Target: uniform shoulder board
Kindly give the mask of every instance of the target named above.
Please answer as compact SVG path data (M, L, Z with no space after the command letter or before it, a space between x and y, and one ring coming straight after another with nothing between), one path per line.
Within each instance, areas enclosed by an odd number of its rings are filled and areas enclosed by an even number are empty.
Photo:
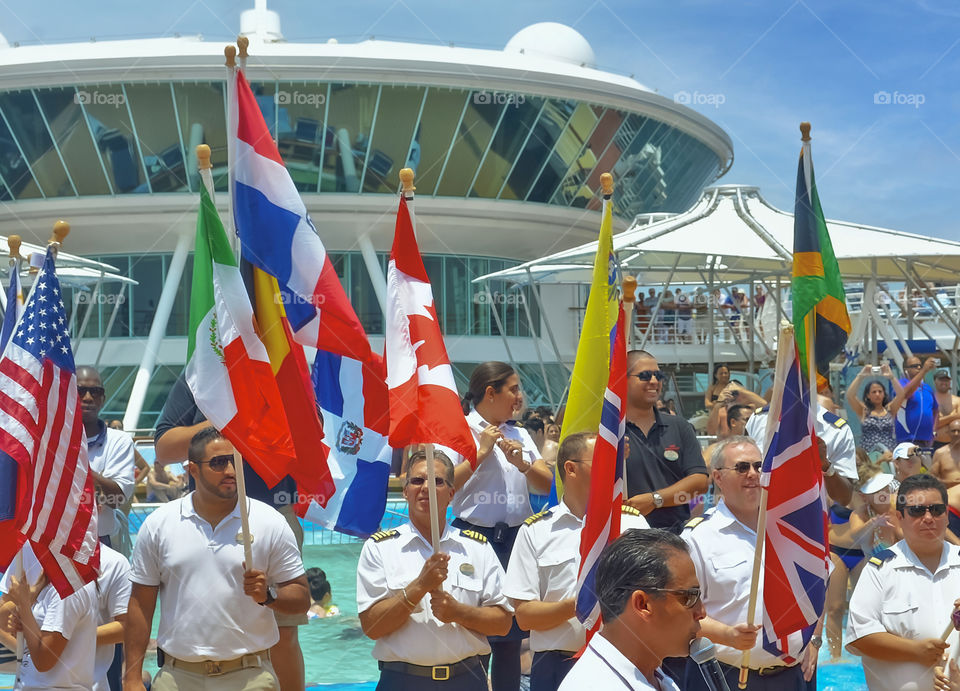
M547 517L551 515L551 511L547 509L531 516L524 520L524 524L529 526L538 521Z
M385 540L394 538L399 536L399 531L395 529L384 531L379 531L371 535L370 538L375 542L380 542Z
M621 504L621 511L623 514L627 514L631 515L638 516L642 515L640 511L634 507L626 504Z
M767 406L758 407L755 411L756 414L764 414L768 413L769 409L769 405L765 405Z
M685 523L684 526L685 529L691 529L695 528L707 519L703 516L698 516L693 518L692 518Z
M828 411L823 411L823 417L825 422L837 428L839 428L847 424L846 420L840 417L835 414Z
M480 543L487 543L488 541L486 537L477 531L468 529L464 529L459 533L465 537L466 537L476 541Z
M888 560L895 556L895 554L892 550L886 549L878 552L872 557L869 559L869 563L878 568L882 566Z

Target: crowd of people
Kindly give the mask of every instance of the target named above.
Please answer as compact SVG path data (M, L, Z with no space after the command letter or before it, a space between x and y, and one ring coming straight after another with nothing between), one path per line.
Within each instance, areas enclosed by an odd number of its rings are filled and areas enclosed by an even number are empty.
M830 499L829 541L833 567L824 614L798 660L784 659L765 650L758 617L747 620L761 498L760 473L767 412L765 398L732 379L729 367L719 366L704 397L712 442L704 447L690 422L664 409L663 372L650 352L628 352L623 505L620 537L602 551L592 586L604 623L585 648L587 625L577 617L579 546L589 495L596 433L561 434L563 410L526 409L519 375L507 363L487 362L475 368L463 399L463 413L477 444L476 464L438 443L433 459L420 447L408 449L400 478L410 520L364 541L357 568L357 610L380 670L378 689L488 689L499 691L599 688L708 689L699 667L686 657L694 637L712 641L721 671L733 689L744 652L751 653L747 689L815 689L819 648L825 636L833 660L848 652L861 658L871 691L916 688L960 689L960 669L944 660L943 631L960 590L960 399L954 395L950 371L910 356L900 380L885 366L860 371L848 394L863 429L859 444L828 389L820 396L816 425L825 491ZM22 632L26 651L18 670L18 689L304 689L298 626L339 613L323 570L303 568L303 529L292 511L288 477L271 489L244 463L248 528L242 528L233 445L205 421L182 377L171 390L155 431L157 465L142 472L129 437L98 418L106 394L96 369L78 368L78 389L101 512L116 519L131 497L138 472L170 486L164 465L185 458L192 491L169 499L144 521L129 559L112 548L117 525L101 522L102 564L98 580L63 599L38 571L38 561L25 549L23 579L13 569L4 576L0 643ZM151 680L143 669L159 601L158 672ZM440 524L431 526L430 489L435 490ZM564 490L558 504L550 506L557 475ZM253 536L246 556L243 533Z
M646 336L647 342L661 344L705 344L709 342L710 324L709 310L712 302L714 313L714 335L721 340L748 340L751 336L751 328L759 316L767 297L762 286L755 286L753 298L738 287L731 287L729 291L718 289L711 291L703 287L688 290L681 287L668 288L659 293L656 288L649 288L646 295L638 293L634 308L634 324L639 333ZM763 328L757 323L758 330Z

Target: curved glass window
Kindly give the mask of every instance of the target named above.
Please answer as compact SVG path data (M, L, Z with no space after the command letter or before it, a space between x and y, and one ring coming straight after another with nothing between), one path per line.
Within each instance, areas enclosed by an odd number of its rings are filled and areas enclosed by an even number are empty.
M695 202L703 186L714 180L723 163L707 145L660 120L586 102L507 92L405 85L265 80L250 83L261 111L296 186L303 193L395 194L401 167L414 168L419 195L515 200L599 210L599 174L609 170L616 176L615 213L628 219L639 213L684 211ZM124 83L0 92L0 200L95 195L195 193L199 185L194 148L203 142L211 147L215 187L225 191L228 182L225 87L223 82Z

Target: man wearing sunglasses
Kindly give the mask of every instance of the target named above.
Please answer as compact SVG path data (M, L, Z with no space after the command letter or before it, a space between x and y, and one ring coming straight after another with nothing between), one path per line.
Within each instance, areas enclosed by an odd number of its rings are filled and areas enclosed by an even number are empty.
M357 569L357 598L359 618L364 633L376 642L372 654L378 660L381 674L377 688L383 691L411 691L447 688L468 691L486 691L488 687L484 657L492 651L486 637L506 635L512 625L512 610L503 591L504 574L497 555L485 537L474 530L450 528L444 517L454 493L454 465L443 452L434 452L435 475L441 551L432 548L426 452L418 451L411 455L402 491L409 508L409 521L393 530L377 532L364 543Z
M110 428L98 415L105 402L105 390L99 373L94 367L80 366L77 370L77 387L85 433L87 438L89 464L92 472L99 505L98 530L101 542L111 547L111 537L117 525L115 513L133 494L135 477L134 445L131 436L123 431Z
M253 563L245 563L233 445L209 425L194 436L188 449L188 470L197 488L185 497L162 505L146 518L138 534L132 561L132 591L127 614L125 691L142 691L142 665L158 595L160 599L160 617L157 638L158 656L164 659L151 687L155 691L202 689L206 691L279 690L269 651L280 639L274 611L293 615L305 613L311 602L305 573L295 538L284 517L268 505L248 498L248 519Z
M763 690L792 691L815 687L816 658L820 642L819 634L814 637L803 656L803 664L786 665L782 660L763 649L759 623L752 626L746 624L754 560L761 491L759 483L763 457L755 442L747 436L732 436L716 444L711 460L712 476L721 497L715 509L707 518L693 518L681 535L688 544L702 592L703 602L707 616L701 623L703 635L715 643L717 657L730 688L736 688L742 651L751 650L747 689L751 691ZM708 688L698 667L688 660L684 691L700 691ZM762 592L758 596L758 603L763 603ZM760 622L761 614L758 610L756 622Z
M655 407L661 392L664 375L654 357L646 351L635 350L628 353L626 427L630 453L625 460L627 485L627 498L625 503L639 510L644 515L651 526L679 531L690 516L689 502L708 488L709 480L694 428L680 416L661 414Z
M957 641L955 633L944 643L939 639L950 619L960 587L960 548L945 542L947 523L947 490L939 480L927 473L909 476L901 483L897 497L896 509L904 539L870 560L860 577L850 602L846 635L848 651L861 656L868 687L872 691L893 691L934 688L934 666L942 666L943 652L956 649Z
M563 498L558 506L529 517L521 527L508 565L504 591L516 609L516 618L520 628L530 631L530 648L534 655L531 671L531 691L555 691L576 660L572 658L585 642L585 628L577 619L575 612L580 541L589 494L593 457L597 435L590 433L576 433L567 437L560 446L558 453L558 471L564 487ZM624 506L620 521L621 532L650 527L636 509Z
M685 542L673 533L659 529L629 530L604 549L597 564L596 591L603 619L603 629L592 637L585 650L561 685L559 691L580 691L584 689L677 691L678 687L664 672L661 666L665 657L687 657L691 641L700 635L700 621L705 617L699 582Z

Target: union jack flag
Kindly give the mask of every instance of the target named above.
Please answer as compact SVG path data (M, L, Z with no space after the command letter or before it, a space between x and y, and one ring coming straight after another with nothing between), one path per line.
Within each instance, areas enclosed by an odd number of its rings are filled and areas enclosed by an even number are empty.
M822 471L811 406L809 385L802 373L794 338L780 338L781 347L788 352L778 354L776 378L770 415L773 425L762 468L761 483L767 489L767 506L763 584L763 647L789 664L798 659L823 611L830 563L827 534L827 514L824 500Z
M591 474L590 491L580 545L580 566L578 574L576 611L578 619L587 625L586 643L601 625L600 609L595 586L598 559L603 548L620 535L620 520L623 491L625 408L627 386L626 371L625 318L621 301L616 326L612 335L609 378L604 394L599 431L595 446Z
M99 557L93 478L90 472L76 380L76 371L59 282L56 276L53 249L48 249L43 267L37 277L21 320L0 361L0 465L14 470L0 485L0 570L5 570L24 542L29 541L51 583L63 598L97 577Z

